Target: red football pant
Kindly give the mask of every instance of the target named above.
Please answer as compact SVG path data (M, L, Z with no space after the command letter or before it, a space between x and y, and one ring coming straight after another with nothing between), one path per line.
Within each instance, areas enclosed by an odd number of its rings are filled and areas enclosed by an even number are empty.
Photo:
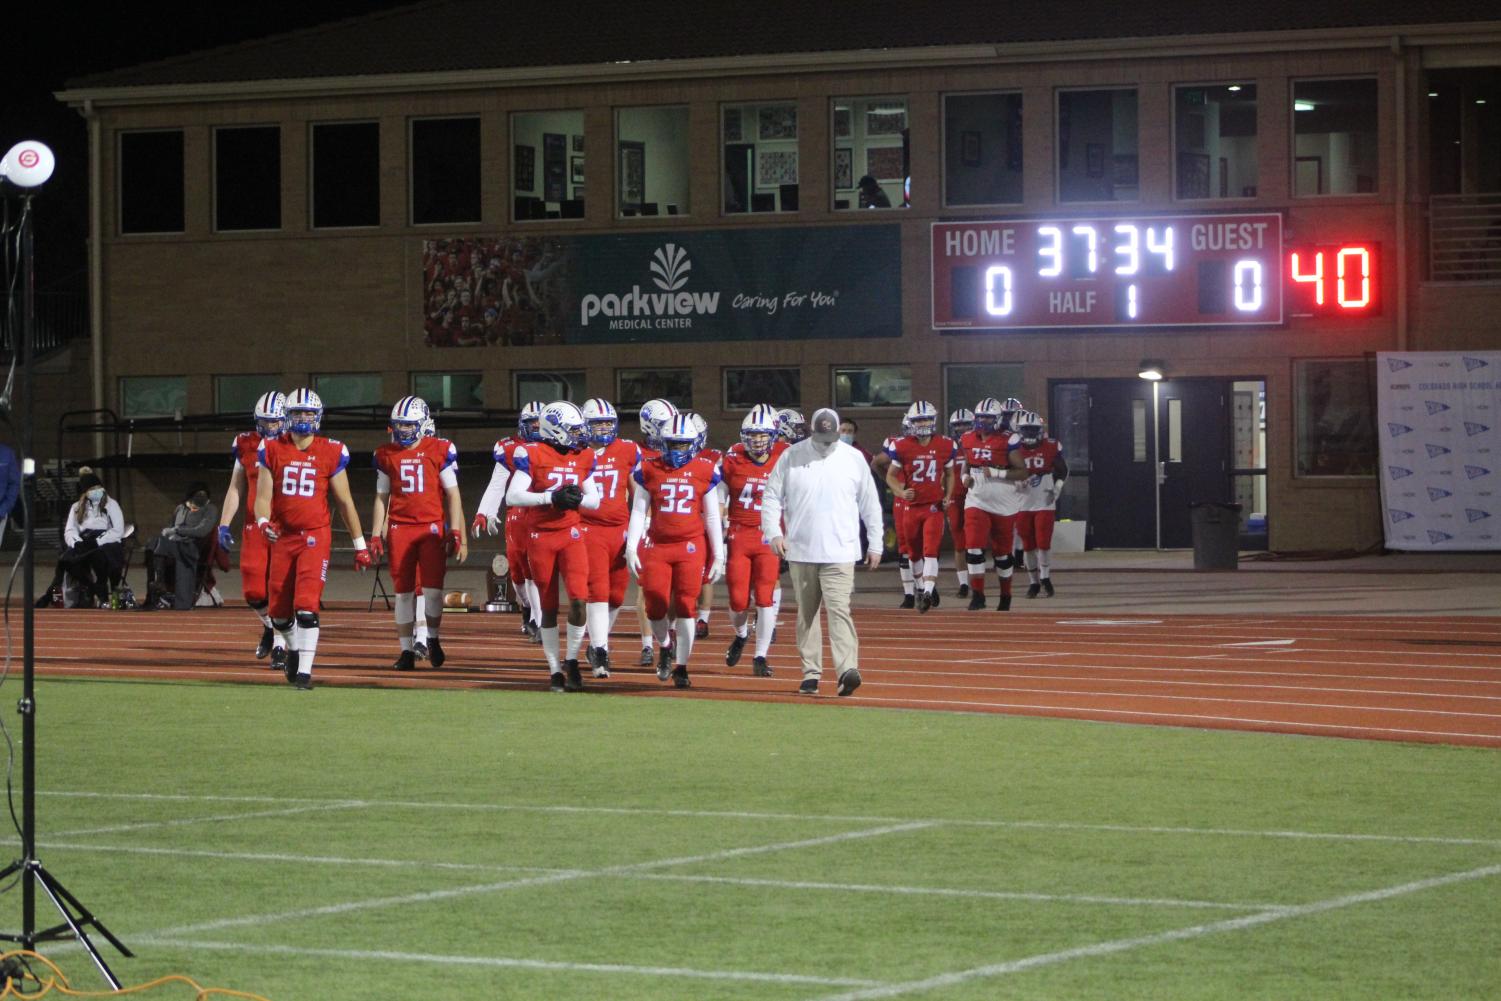
M267 581L270 547L261 530L252 523L248 523L242 533L242 546L240 564L243 597L247 604L254 606L264 605L267 600ZM253 518L246 521L253 522Z
M675 618L694 618L697 613L697 599L702 583L703 568L707 555L703 549L703 540L645 545L640 550L642 562L640 586L648 619L658 621L667 617L670 603Z
M1016 521L1016 515L997 515L978 508L967 508L965 516L966 548L972 551L990 548L995 557L1009 556L1012 552ZM983 570L978 574L971 572L970 577L971 589L978 593L983 593L985 576ZM1009 593L1010 577L1003 577L1001 581L1003 595Z
M705 554L704 565L701 575L701 587L709 583L709 578L712 567L712 549L710 545L708 536L706 533L702 539L702 550Z
M937 504L915 504L907 508L904 517L904 525L906 540L905 551L913 562L926 557L937 558L943 535L945 519L943 508Z
M773 593L779 581L780 571L780 559L767 543L759 528L732 524L730 531L726 575L730 609L735 612L745 612L749 607L753 591L757 607L770 608L773 603Z
M413 593L419 585L424 588L443 588L447 555L445 547L446 539L441 523L393 523L388 526L388 557L393 585L397 593Z
M527 553L530 534L524 523L524 514L521 509L508 509L505 525L506 551L509 569L509 575L514 589L519 589L524 581L533 579L527 560Z
M566 587L571 600L586 601L589 588L589 557L582 530L578 527L529 533L526 557L529 568L529 578L538 586L541 608L544 613L555 613L559 605L559 578Z
M629 572L625 558L626 526L586 525L582 528L588 557L588 588L587 601L592 602L606 602L614 608L623 605L629 579Z
M295 610L318 612L325 584L331 551L331 528L325 527L304 532L287 530L270 546L268 582L269 616L278 621L292 620Z
M1056 514L1056 510L1040 510L1036 511L1024 511L1018 516L1017 529L1022 541L1022 547L1025 551L1042 550L1050 550L1052 541Z
M907 502L898 498L894 498L892 504L893 525L896 538L896 547L900 556L910 558L911 554L909 548L905 528L905 523L908 507Z
M951 540L956 553L964 549L966 540L964 529L965 509L964 505L965 494L961 492L956 494L947 511L947 518Z

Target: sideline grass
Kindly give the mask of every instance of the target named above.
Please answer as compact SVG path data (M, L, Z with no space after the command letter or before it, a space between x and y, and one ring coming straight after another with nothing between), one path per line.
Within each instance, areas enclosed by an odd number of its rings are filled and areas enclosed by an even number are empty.
M827 706L444 691L321 690L68 680L38 684L40 856L142 958L114 963L129 983L174 970L283 1001L381 998L810 999L1252 914L1260 907L1303 904L1501 863L1501 756L1492 750ZM1499 878L1493 877L1250 929L1068 962L914 995L947 1001L987 998L1460 998L1485 996L1501 983ZM80 986L93 976L80 953L54 950ZM1379 835L1376 839L1269 837L1252 831ZM844 889L826 884L970 891L969 895ZM19 924L19 898L10 894L7 923ZM448 964L394 955L462 957Z

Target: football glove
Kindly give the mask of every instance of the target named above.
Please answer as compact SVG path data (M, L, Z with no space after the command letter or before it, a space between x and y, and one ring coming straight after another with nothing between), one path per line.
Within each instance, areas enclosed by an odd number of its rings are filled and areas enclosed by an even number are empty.
M715 558L710 568L709 575L709 584L716 583L723 578L726 567L726 562L725 557L722 553Z
M221 549L227 551L233 548L233 533L229 526L225 525L221 525L218 529L218 544Z
M576 510L581 506L582 498L582 489L578 484L568 483L551 491L551 502L555 509L565 511Z
M636 547L631 546L627 546L625 556L629 571L635 577L639 578L641 573L642 563L639 552Z
M277 542L280 536L279 532L269 520L262 520L256 523L267 543L273 543Z
M476 513L472 521L470 529L472 537L476 539L480 538L482 534L495 534L491 529L491 520L481 513Z
M383 538L378 535L374 535L368 541L368 551L371 557L371 563L379 562L385 555L385 544Z
M374 562L371 548L357 550L354 554L354 561L356 569L362 572L369 569L373 566Z
M463 533L461 529L454 528L449 530L446 541L446 551L448 556L455 556L461 553L464 549L464 540Z

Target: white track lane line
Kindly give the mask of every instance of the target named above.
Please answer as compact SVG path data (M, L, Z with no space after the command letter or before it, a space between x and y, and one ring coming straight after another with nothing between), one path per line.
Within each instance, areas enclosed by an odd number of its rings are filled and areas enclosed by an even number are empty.
M1363 842L1501 847L1501 838L1493 839L1436 835L1395 835L1391 834L1127 825L1068 821L931 818L748 811L724 811L588 805L489 803L364 799L364 806L373 809L452 810L459 811L638 816L665 816L691 818L885 824L913 823L995 829L1020 829L1121 833L1138 833ZM197 802L284 803L342 803L346 800L326 800L304 797L237 796L226 795L72 790L38 790L38 796L79 799Z
M366 806L365 802L345 800L315 805L245 813L170 819L171 820L121 824L94 828L66 830L53 833L50 837L63 838L109 833L179 827L206 823L227 822L302 814L314 812L361 808Z
M1254 914L1147 935L1120 939L947 973L927 978L820 997L816 1001L864 1001L918 994L984 979L990 979L1077 960L1101 957L1174 942L1187 941L1211 935L1247 930L1280 921L1315 915L1367 903L1387 900L1427 890L1501 875L1501 864L1466 871Z

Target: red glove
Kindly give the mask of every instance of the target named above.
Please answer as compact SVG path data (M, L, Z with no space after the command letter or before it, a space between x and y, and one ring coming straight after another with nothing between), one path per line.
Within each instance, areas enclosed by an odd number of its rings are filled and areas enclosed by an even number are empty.
M383 538L379 536L372 536L368 541L368 551L371 557L372 562L378 562L385 557L385 544Z
M459 553L464 543L463 530L456 528L451 528L448 533L446 543L446 551L448 556L454 556Z
M369 569L374 565L374 561L371 549L367 549L357 550L354 555L354 560L356 569L362 572Z
M471 533L475 539L479 539L483 533L489 532L489 520L483 513L476 513L471 525Z

